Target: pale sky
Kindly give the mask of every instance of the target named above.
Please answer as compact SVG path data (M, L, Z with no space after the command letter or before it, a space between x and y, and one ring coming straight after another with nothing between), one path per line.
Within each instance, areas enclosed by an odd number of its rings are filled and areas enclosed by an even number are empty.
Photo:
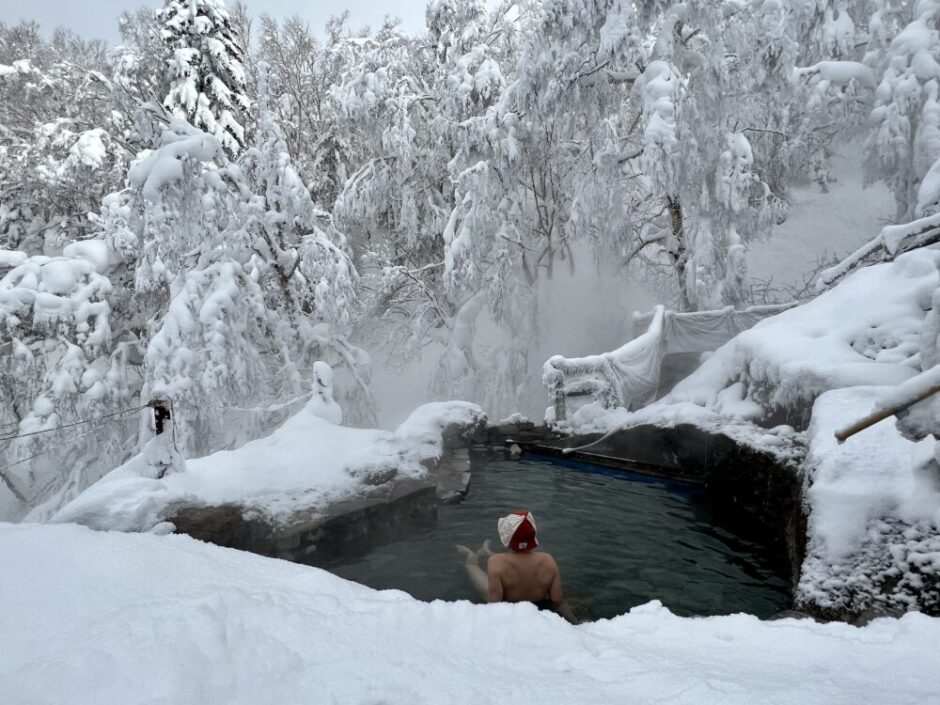
M162 0L0 0L0 21L12 24L24 19L36 19L48 32L58 26L64 26L87 38L100 38L115 44L119 40L116 19L121 12L143 6L157 7L163 4ZM405 30L416 31L423 28L426 0L399 0L394 3L385 3L378 0L245 0L252 16L259 16L264 13L280 18L294 14L306 19L315 30L320 31L328 18L349 8L351 15L351 26L355 29L367 24L375 29L387 13L402 18ZM227 0L230 7L235 0Z

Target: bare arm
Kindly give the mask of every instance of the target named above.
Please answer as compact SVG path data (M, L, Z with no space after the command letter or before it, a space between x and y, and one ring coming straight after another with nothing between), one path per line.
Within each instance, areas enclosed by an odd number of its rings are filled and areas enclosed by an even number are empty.
M493 565L491 560L488 567L488 580L487 601L490 603L501 602L503 598L503 586L500 577L498 567Z
M577 620L563 596L562 584L560 570L556 564L554 564L554 576L549 591L549 597L557 612L559 614L568 621L573 624L578 624Z

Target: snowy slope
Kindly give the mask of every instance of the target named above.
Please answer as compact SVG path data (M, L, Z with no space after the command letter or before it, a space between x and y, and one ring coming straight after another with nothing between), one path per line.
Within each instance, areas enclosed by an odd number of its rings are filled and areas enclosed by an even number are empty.
M764 623L745 615L699 619L679 618L652 602L616 619L573 627L557 617L525 605L418 602L399 591L376 592L312 568L204 544L185 537L100 533L74 526L0 525L0 598L4 606L0 636L0 680L5 704L171 703L175 705L324 703L404 705L461 703L648 704L794 705L871 703L933 705L940 702L936 676L940 621L912 613L899 620L879 619L865 628L791 620Z
M829 193L823 193L817 184L794 186L789 192L790 210L786 221L775 227L771 238L750 244L747 258L749 275L758 280L771 280L774 286L802 285L805 274L813 271L819 260L841 259L875 236L894 214L895 205L893 196L883 184L879 183L867 188L863 187L863 177L861 148L850 144L841 147L841 154L833 158L832 170L837 180L829 186Z
M812 404L816 397L827 390L857 385L898 385L919 373L917 365L921 329L938 281L939 251L922 249L899 256L897 260L859 269L830 290L804 304L763 320L719 348L697 369L660 400L632 414L622 409L606 412L585 406L572 416L571 423L581 431L604 430L641 423L702 423L709 419L725 420L733 418L757 421L769 413L780 409L797 411Z

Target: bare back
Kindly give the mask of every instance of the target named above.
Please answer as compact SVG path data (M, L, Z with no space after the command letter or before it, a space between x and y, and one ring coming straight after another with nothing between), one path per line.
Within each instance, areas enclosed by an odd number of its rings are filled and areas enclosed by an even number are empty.
M548 553L535 551L527 553L500 553L491 556L488 561L488 602L523 602L527 601L536 603L549 599L556 604L560 604L563 600L560 571L554 558Z

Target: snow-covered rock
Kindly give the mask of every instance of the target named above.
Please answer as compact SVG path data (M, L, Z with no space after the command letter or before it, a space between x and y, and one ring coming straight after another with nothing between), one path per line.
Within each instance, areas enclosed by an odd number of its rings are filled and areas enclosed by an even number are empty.
M297 512L317 515L332 504L367 492L386 477L418 479L428 474L427 466L443 454L446 430L456 427L472 427L486 419L480 407L466 402L442 402L419 407L395 432L342 427L323 417L330 406L316 393L309 403L269 436L248 443L236 450L222 451L200 458L186 460L186 469L154 480L142 454L116 469L60 510L51 521L80 523L98 529L147 532L162 523L181 507L235 505L274 524L285 523Z
M929 462L933 456L933 439L911 442L901 435L892 420L886 420L840 444L833 433L851 421L869 414L886 390L878 387L855 387L827 392L816 401L808 434L808 454L804 467L807 473L808 545L797 593L797 604L832 613L858 613L868 610L915 609L940 612L940 479Z
M939 702L936 679L936 644L940 638L940 621L918 614L876 621L863 628L793 619L765 622L748 615L681 619L654 601L618 618L575 627L528 604L421 603L398 591L374 591L309 567L213 546L184 537L101 533L74 526L0 525L0 600L4 606L0 636L0 675L5 703L172 703L179 705L294 703L543 703L610 703L855 705L860 702L923 705ZM457 562L441 569L463 570Z

